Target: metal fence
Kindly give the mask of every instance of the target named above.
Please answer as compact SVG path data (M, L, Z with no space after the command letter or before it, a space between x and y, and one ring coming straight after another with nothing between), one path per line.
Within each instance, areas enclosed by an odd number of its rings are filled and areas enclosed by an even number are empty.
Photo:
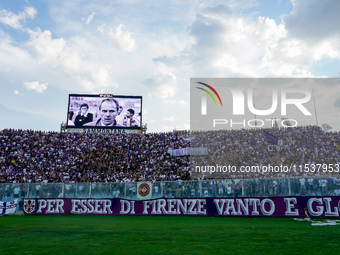
M340 196L340 177L324 177L322 178L288 178L266 179L203 180L193 181L177 181L151 182L152 198L158 198L162 197L169 198L200 197L260 197L283 196L319 196ZM8 183L0 184L0 201L10 201L16 198L121 198L134 200L138 200L137 192L138 182L131 183L34 183L10 184Z

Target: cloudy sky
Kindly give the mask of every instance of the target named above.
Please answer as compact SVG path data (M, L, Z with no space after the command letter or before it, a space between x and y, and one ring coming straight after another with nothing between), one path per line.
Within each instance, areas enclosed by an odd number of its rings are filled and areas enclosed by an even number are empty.
M212 0L208 1L116 0L18 0L14 1L0 0L0 129L8 128L59 131L61 122L66 120L68 95L80 93L88 94L111 93L109 94L143 96L143 123L147 123L149 132L170 131L174 129L188 129L190 121L190 77L340 77L340 1L336 0ZM337 125L334 116L340 116L340 93L332 103L333 119L329 119L328 124Z

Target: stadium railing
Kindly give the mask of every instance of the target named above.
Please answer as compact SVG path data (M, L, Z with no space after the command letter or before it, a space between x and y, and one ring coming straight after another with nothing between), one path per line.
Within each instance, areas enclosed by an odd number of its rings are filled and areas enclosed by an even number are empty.
M333 177L306 178L302 177L298 178L256 179L212 180L176 181L148 182L151 188L150 199L163 197L170 198L199 197L263 197L286 196L304 196L308 195L313 196L337 196L340 192L340 177ZM129 183L19 183L0 183L0 201L10 201L16 198L117 198L121 198L135 200L139 200L138 192L138 186L143 182L133 182Z

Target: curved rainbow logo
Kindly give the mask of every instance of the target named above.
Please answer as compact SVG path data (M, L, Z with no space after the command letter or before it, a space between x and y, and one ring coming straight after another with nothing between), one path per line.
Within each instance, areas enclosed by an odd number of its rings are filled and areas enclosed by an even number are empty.
M222 107L222 102L220 97L216 90L211 86L205 83L199 82L197 82L197 83L205 86L211 90L217 97L218 98L221 105ZM216 106L217 106L216 100L215 99L212 93L206 89L199 87L197 87L197 88L202 90L206 92L213 100Z

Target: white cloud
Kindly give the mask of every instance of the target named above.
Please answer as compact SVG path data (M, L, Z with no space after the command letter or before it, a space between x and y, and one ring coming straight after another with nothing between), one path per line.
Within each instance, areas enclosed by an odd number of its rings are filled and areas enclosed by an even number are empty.
M25 68L28 69L28 67L32 67L30 59L30 56L25 49L16 45L10 37L0 31L0 68L8 73L18 74L18 73L22 74L22 72L25 72Z
M23 81L43 81L51 92L59 92L63 96L68 93L97 93L134 94L143 96L143 113L149 125L149 131L179 129L189 120L189 77L282 77L313 76L311 67L320 60L331 58L340 59L339 29L336 27L340 17L336 1L293 0L294 11L283 17L282 22L277 18L259 17L256 0L172 1L166 6L154 1L147 2L129 1L108 2L83 0L81 5L78 1L50 1L44 6L36 5L41 15L37 15L37 10L31 7L15 14L7 10L0 10L0 29L0 75L2 84L9 84L7 89L4 85L1 102L10 108L23 110L27 104L21 99L22 105L14 101L16 88L19 96L27 88L21 88ZM29 85L31 89L45 91L43 87L39 88L40 83L36 82L36 87ZM170 122L175 111L176 122ZM98 27L91 26L95 22L102 25ZM61 105L53 111L60 113ZM42 96L38 93L32 93L37 98ZM281 10L274 10L277 17ZM22 30L13 32L13 28ZM42 108L37 103L36 109ZM160 125L173 124L167 127ZM34 22L27 22L34 18Z
M173 73L164 71L160 71L162 72L157 73L151 78L150 78L144 81L145 85L149 88L151 96L155 96L164 99L170 98L175 96L177 92L177 78Z
M104 34L106 30L105 31L106 27L106 24L104 24L100 25L97 29L101 34Z
M170 31L163 31L163 33L162 34L158 34L155 36L149 37L150 41L148 41L149 47L153 53L158 57L156 58L162 58L162 56L173 57L177 56L179 54L192 46L195 42L192 37L188 37L187 33L175 34Z
M20 14L15 14L11 12L4 9L0 10L0 23L6 24L7 25L15 29L19 29L22 28L21 21L24 21L29 18L32 19L34 19L37 13L37 11L35 8L31 7L26 7L24 11L19 13Z
M86 21L87 26L89 23L90 25L90 23L94 17L95 13L93 12L88 18Z
M119 46L123 51L130 52L134 52L135 50L135 40L132 36L132 33L128 31L123 32L122 30L123 26L121 23L116 29L117 30L113 31L110 29L108 34L109 34L110 37L116 40Z
M25 87L30 90L33 90L40 93L44 93L44 92L47 88L48 83L40 83L37 81L33 81L35 82L24 82Z
M189 105L188 101L175 99L167 99L162 101L165 103L170 104L179 104L184 106L188 106Z
M55 61L59 60L57 58L61 56L61 55L65 49L66 45L66 41L62 38L53 39L52 36L51 31L47 30L43 31L43 33L40 29L34 30L36 31L31 30L29 31L30 37L29 42L28 40L27 45L32 51L32 52L36 57L38 61L38 62L42 63Z
M225 77L229 76L238 77L312 77L313 75L310 70L315 61L327 57L340 58L339 36L334 38L330 37L326 40L321 41L304 40L304 38L292 37L290 31L286 28L284 23L276 23L275 20L265 17L255 17L243 12L239 13L228 7L221 5L213 8L202 8L196 19L189 27L188 31L195 41L190 48L181 52L176 56L165 55L154 59L155 63L162 63L173 69L177 76L183 76L176 73L185 67L183 63L188 63L191 68L190 73L191 77ZM299 12L293 14L303 16L302 8ZM332 35L338 34L338 32L333 32ZM286 15L285 19L290 18Z
M93 72L92 75L91 75L94 82L94 83L99 85L101 84L105 84L117 87L119 86L115 83L110 84L111 80L111 66L106 64L107 65L103 65L98 68L97 68L96 72Z
M26 13L29 18L34 19L38 12L35 8L31 7L26 7L25 10Z
M18 90L14 90L14 94L17 95L19 95L20 94Z
M322 40L336 36L339 38L340 34L339 28L340 20L340 1L328 0L318 1L320 0L291 0L293 6L293 10L290 14L283 17L283 21L287 30L292 37L301 39L305 41L317 42Z
M59 73L64 79L61 83L65 83L65 78L72 82L73 89L84 89L88 92L98 91L105 92L106 88L111 87L118 87L118 85L113 79L111 65L104 60L99 60L96 53L100 50L93 46L91 41L81 36L72 37L67 40L63 38L53 38L51 31L47 30L43 31L37 29L35 30L29 30L30 39L26 44L31 56L37 63L40 68L45 69L49 72ZM60 83L60 86L70 89L69 83L64 85ZM36 71L40 69L38 67Z
M201 15L197 15L196 21L190 26L189 31L191 35L195 38L196 44L192 46L193 53L191 60L197 73L207 74L215 76L227 75L248 76L259 76L268 75L271 71L267 65L263 66L263 59L269 59L273 49L278 46L278 42L285 36L285 31L283 25L277 25L274 20L266 18L253 19L247 15L233 13L229 8L223 6L219 6L215 8L208 8L202 11Z

